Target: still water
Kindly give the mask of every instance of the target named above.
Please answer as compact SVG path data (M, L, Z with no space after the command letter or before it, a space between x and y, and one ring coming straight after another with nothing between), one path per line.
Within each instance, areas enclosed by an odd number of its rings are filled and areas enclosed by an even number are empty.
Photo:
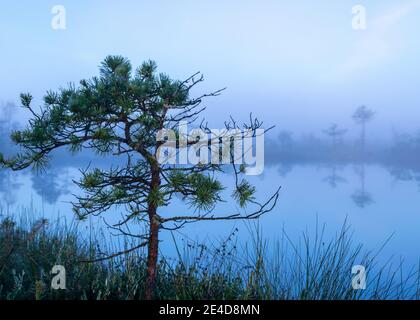
M354 242L363 244L366 249L378 249L392 234L392 238L380 254L384 259L393 256L403 258L408 265L416 264L420 255L420 249L417 244L420 239L420 184L416 172L409 169L393 169L377 164L352 163L328 164L311 163L295 164L289 162L287 165L280 163L269 163L262 175L251 179L258 189L257 197L262 199L275 190L278 185L282 187L276 208L258 221L266 239L273 241L280 237L283 227L292 239L297 238L305 230L314 231L315 225L326 225L327 235L331 236L337 233L346 219L354 232ZM37 173L30 170L23 172L0 171L0 195L3 214L15 215L26 209L52 221L65 218L69 220L74 219L70 203L78 192L72 181L78 178L80 163L71 160L57 161L43 173ZM235 228L239 229L238 235L240 241L250 240L249 224L241 222L200 222L189 226L174 234L178 239L187 235L190 239L201 242L210 239L223 239ZM162 209L161 215L185 214L189 209L176 198L173 205ZM229 201L216 209L223 213L237 211L237 205ZM163 243L163 250L171 251L172 236L168 232L162 235ZM105 214L109 222L114 221L123 208ZM100 219L93 218L90 222L83 222L82 225L91 223L100 225ZM222 179L231 179L228 175Z

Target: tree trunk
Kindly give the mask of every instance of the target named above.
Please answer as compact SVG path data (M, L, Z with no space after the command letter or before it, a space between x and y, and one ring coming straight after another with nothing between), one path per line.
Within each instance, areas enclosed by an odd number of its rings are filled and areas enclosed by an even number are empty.
M154 296L155 286L157 271L158 248L159 244L159 233L160 223L157 218L157 205L152 200L148 205L148 213L150 224L149 244L148 249L147 272L145 295L145 300L152 300ZM159 168L153 165L152 170L152 177L151 186L152 192L158 192L160 187L160 179Z
M154 296L155 285L157 272L158 247L159 243L159 237L158 239L159 231L159 222L155 218L157 217L153 216L150 226L150 232L148 252L147 269L146 289L145 296L145 300L152 300Z

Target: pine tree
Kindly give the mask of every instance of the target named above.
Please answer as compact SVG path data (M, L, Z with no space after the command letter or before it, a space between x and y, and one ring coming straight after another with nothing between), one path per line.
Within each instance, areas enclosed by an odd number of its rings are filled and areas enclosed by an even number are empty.
M126 212L122 220L109 227L122 233L139 239L139 244L123 252L116 253L105 258L111 258L147 246L148 252L146 289L145 298L152 299L155 286L160 230L180 228L187 223L201 221L255 219L274 208L278 198L278 189L263 204L255 201L255 188L242 176L247 169L231 160L235 181L232 197L239 202L240 207L252 206L251 213L244 209L245 213L217 214L212 211L218 202L223 201L222 192L225 188L218 178L218 173L225 171L226 164L203 163L183 165L161 163L158 158L159 148L166 142L156 138L166 128L175 129L183 121L193 124L205 109L201 104L204 98L218 96L221 90L194 98L190 97L190 90L203 80L203 75L197 73L183 81L174 80L165 74L158 72L154 61L146 61L134 72L130 62L122 56L108 56L100 65L100 75L89 80L81 80L79 86L71 85L56 91L48 91L44 98L44 106L37 111L31 106L32 94L21 94L21 105L29 110L31 117L25 129L12 132L12 140L22 148L22 152L8 159L1 155L0 162L6 167L16 170L21 170L29 167L42 168L47 164L53 150L66 148L73 153L88 149L94 150L98 155L111 155L118 159L118 167L112 167L108 170L93 168L82 170L82 176L76 185L85 192L72 203L75 214L82 219L92 215L99 215L116 206L124 206ZM180 214L168 217L159 215L159 208L170 204L174 194L180 194L183 200L197 210L189 215ZM145 224L147 232L133 235L127 226L132 222ZM255 135L262 123L250 116L250 123L242 126ZM227 130L240 128L232 119L225 123ZM200 143L206 148L211 148L213 140L224 138L219 136ZM198 126L205 133L211 132L204 120ZM199 141L185 137L187 146L195 146ZM181 147L178 142L174 147L177 153ZM176 132L179 139L181 132Z

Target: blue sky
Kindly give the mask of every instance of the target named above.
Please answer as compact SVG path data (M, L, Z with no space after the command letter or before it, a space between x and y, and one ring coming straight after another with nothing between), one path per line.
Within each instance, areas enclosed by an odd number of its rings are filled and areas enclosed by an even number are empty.
M131 59L134 65L150 58L157 61L161 70L175 77L183 78L197 71L202 71L207 78L202 91L228 86L228 90L220 97L208 101L209 109L206 116L218 126L223 115L233 114L236 118L246 118L248 112L252 111L270 124L274 124L280 129L303 131L318 131L334 121L347 127L352 126L350 116L354 108L363 103L377 111L377 117L371 128L377 137L387 135L393 126L408 131L420 129L418 122L420 99L419 89L420 23L420 0L312 1L245 1L106 1L22 0L0 5L0 70L0 101L17 101L20 91L30 91L39 100L47 89L51 89L95 75L100 61L108 54L121 54ZM51 26L51 8L58 3L66 8L67 29L63 31L53 30ZM367 29L359 32L352 29L352 7L358 4L365 5L367 12ZM18 111L14 117L23 117Z

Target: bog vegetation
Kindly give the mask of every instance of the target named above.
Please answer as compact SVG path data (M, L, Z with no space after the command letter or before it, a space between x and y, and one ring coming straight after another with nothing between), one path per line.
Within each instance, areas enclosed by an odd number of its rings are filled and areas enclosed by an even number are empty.
M335 237L327 238L322 227L318 227L314 235L305 234L297 241L292 241L284 230L276 243L265 242L258 227L251 229L253 236L252 241L243 246L236 242L237 229L227 236L225 240L210 244L201 244L187 239L176 242L178 256L172 259L161 255L158 264L155 297L159 299L372 299L417 299L420 295L418 268L406 269L401 265L381 264L377 261L377 252L367 252L359 245L352 243L350 226L344 225ZM76 224L51 224L42 219L37 221L24 220L16 221L9 218L3 218L0 228L0 299L142 299L146 290L144 281L147 277L147 253L143 251L130 252L114 259L91 263L82 262L116 250L123 245L130 246L131 239L116 243L109 243L105 246L100 230L87 235L80 232ZM353 265L364 264L368 273L366 290L353 290L351 283L352 278L351 271ZM51 288L51 268L58 264L66 266L66 290L55 290Z

